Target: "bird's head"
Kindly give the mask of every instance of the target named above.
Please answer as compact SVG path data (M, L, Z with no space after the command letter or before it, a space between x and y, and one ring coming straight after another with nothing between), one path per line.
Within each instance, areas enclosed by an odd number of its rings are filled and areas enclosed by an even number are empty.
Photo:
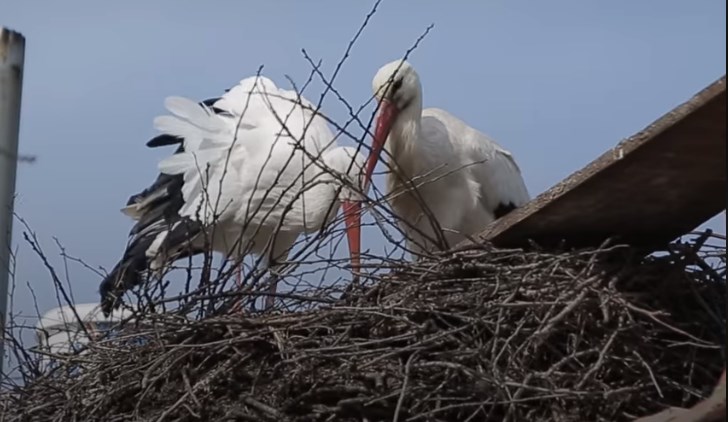
M392 128L400 114L421 97L421 85L419 76L412 65L404 60L396 60L385 65L379 69L374 78L372 84L374 95L379 104L379 109L371 152L366 165L365 187L368 187L374 168Z
M381 67L377 72L372 82L372 87L375 97L380 104L387 102L401 111L405 109L419 94L421 88L419 76L413 66L408 62L404 60L396 60Z

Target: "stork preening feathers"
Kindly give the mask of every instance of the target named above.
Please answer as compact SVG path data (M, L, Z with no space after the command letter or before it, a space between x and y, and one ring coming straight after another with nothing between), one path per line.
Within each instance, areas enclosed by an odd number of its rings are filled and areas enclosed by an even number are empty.
M519 169L511 153L486 136L446 111L435 108L423 109L422 87L418 74L407 61L397 60L380 68L373 80L373 91L380 105L371 152L366 165L365 187L369 185L374 168L383 149L387 152L390 171L387 177L387 198L405 236L409 250L417 255L437 247L444 248L450 247L481 231L487 224L529 201L530 197Z
M147 143L150 147L179 144L176 152L159 163L160 175L150 187L131 197L123 212L135 220L124 255L100 285L102 310L107 316L120 302L120 296L127 290L141 283L143 272L158 271L173 261L212 249L234 260L249 254L265 257L270 268L285 260L290 249L300 234L315 232L333 220L340 206L344 205L352 264L357 269L360 243L358 221L350 216L359 216L358 188L365 158L353 148L336 147L334 135L323 117L315 112L315 108L295 92L279 88L270 80L260 75L243 80L220 97L199 103L181 97L169 97L165 103L170 115L156 117L155 126L162 134ZM270 289L275 293L275 282Z

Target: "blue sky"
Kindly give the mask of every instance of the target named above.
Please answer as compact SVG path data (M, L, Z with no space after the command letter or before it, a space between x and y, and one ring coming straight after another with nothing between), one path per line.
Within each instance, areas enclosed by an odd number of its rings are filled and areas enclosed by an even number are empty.
M39 157L35 164L19 164L16 211L36 231L54 264L61 264L52 240L55 236L72 254L95 266L112 267L122 251L131 222L118 211L130 195L147 186L157 176L156 162L169 151L146 149L145 142L155 134L151 120L163 112L163 99L171 94L203 99L213 96L265 65L264 74L285 86L284 74L303 84L311 68L300 53L303 47L314 57L323 59L325 72L330 73L370 8L371 2L315 1L163 1L141 2L2 0L0 23L24 33L27 43L20 151ZM722 0L664 0L660 2L559 0L546 2L514 0L457 2L401 0L385 0L358 42L334 85L355 107L371 97L371 78L381 65L402 55L431 22L436 26L410 58L423 80L425 106L442 107L493 137L515 154L532 195L538 195L621 140L636 132L725 73L726 63L726 3ZM35 313L27 283L34 287L41 311L57 306L48 275L22 238L21 224L15 222L14 243L19 248L15 310L30 316ZM70 271L77 302L97 301L98 276L75 265ZM343 122L348 113L333 97L324 104L325 113ZM709 224L725 233L724 213ZM319 83L305 93L315 102L322 88ZM365 247L383 241L372 233L364 239Z

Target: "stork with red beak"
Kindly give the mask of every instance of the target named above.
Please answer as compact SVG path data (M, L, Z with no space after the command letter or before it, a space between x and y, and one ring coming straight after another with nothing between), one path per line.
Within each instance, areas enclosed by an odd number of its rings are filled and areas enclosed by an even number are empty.
M369 184L376 164L383 150L388 154L387 199L407 240L408 249L417 256L434 249L446 249L483 230L486 225L529 201L530 197L519 169L511 153L486 136L446 111L435 108L423 109L423 97L420 79L414 68L406 61L398 60L381 67L373 80L373 91L380 105L371 152L366 165L365 186Z
M155 119L155 127L163 133L146 144L151 147L178 145L177 151L159 163L161 173L151 186L130 198L123 212L136 220L123 256L100 286L102 309L107 316L119 304L121 294L142 282L142 274L150 270L155 275L170 262L212 249L237 262L250 253L262 257L274 276L266 305L271 307L276 290L276 276L299 234L315 232L331 222L342 204L346 220L352 266L356 272L359 265L360 228L355 218L360 213L357 189L366 159L353 148L336 146L335 137L324 118L315 111L315 107L296 92L279 88L268 78L256 76L244 79L220 97L199 103L182 97L169 97L165 103L170 114Z

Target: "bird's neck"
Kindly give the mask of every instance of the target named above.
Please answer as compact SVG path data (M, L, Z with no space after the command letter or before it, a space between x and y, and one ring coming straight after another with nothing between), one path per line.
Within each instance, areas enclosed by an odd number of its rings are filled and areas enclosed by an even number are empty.
M301 213L304 220L305 232L310 233L318 231L325 225L329 224L335 217L340 204L337 197L338 192L336 179L328 173L322 171L315 175L313 179L306 183L307 186L301 195L302 207Z
M418 155L422 113L422 102L421 98L417 98L401 111L390 132L390 137L385 146L389 155L389 164L395 166L399 169L403 176L411 178L419 172L420 164L417 159Z

